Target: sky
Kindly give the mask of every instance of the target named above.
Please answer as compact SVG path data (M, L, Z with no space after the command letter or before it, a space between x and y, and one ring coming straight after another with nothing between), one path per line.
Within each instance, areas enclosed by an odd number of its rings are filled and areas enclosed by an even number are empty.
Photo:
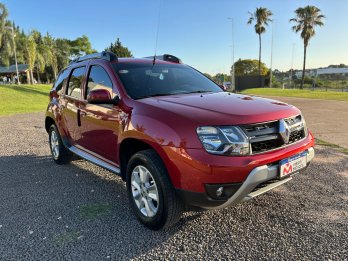
M235 61L239 59L258 59L258 38L253 26L247 25L249 13L254 11L258 7L265 7L273 11L273 63L272 68L283 71L292 68L301 70L303 61L303 43L299 35L292 31L289 19L294 17L294 9L308 5L314 5L321 9L326 18L324 27L317 28L317 34L310 42L307 53L307 68L325 67L331 64L348 64L348 0L257 0L154 0L68 0L52 1L46 0L0 0L9 9L9 18L27 32L34 28L44 34L48 32L55 37L74 39L84 34L88 36L94 49L102 51L119 37L122 43L131 50L135 57L151 56L155 53L157 25L158 29L157 54L167 53L180 57L183 62L192 66L203 72L214 74L221 72L228 73L232 63L232 22L227 17L233 18L234 54ZM271 62L272 24L262 36L262 60L270 68Z

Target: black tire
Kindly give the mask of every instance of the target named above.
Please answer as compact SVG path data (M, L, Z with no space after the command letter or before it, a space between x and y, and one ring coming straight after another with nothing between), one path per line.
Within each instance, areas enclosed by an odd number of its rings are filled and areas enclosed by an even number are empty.
M57 128L54 124L52 124L49 129L49 144L51 152L52 157L55 162L56 163L61 165L64 164L68 164L71 160L73 155L63 144L61 137ZM56 137L56 141L55 144L59 147L57 148L58 154L54 151L52 140L55 140Z
M147 227L153 230L157 230L163 228L167 228L177 223L179 220L185 208L184 204L178 196L176 195L175 190L169 179L167 171L162 161L155 151L151 150L147 150L141 151L133 155L128 163L127 170L127 191L130 204L133 212L139 221ZM152 217L148 216L141 212L141 211L137 205L136 200L133 195L134 185L132 189L132 173L139 167L145 167L150 172L152 179L155 183L158 194L158 202L156 203L157 211ZM150 190L146 192L149 193Z

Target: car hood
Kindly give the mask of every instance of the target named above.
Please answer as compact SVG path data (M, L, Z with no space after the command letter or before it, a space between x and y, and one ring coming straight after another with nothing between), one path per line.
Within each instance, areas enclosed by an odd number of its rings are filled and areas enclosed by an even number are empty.
M191 94L165 96L142 99L142 103L156 107L160 111L164 111L168 112L168 116L177 115L182 119L186 119L198 126L207 125L232 125L256 123L280 119L300 114L300 112L296 107L279 101L253 96L249 96L224 92L217 93Z

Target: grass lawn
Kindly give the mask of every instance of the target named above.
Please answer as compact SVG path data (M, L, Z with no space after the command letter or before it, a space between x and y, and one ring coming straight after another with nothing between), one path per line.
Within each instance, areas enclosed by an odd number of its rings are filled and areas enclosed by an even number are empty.
M47 105L49 100L48 95L52 85L0 85L0 115L7 115L19 113L25 113L32 112L45 111Z
M335 144L321 140L316 138L316 142L314 142L318 145L320 145L332 148L337 150L343 153L348 155L348 148L345 148Z
M348 92L317 91L305 90L293 89L289 89L267 88L255 88L253 89L249 89L242 91L242 94L252 94L262 96L273 96L294 97L305 98L318 99L335 100L344 101L348 101Z

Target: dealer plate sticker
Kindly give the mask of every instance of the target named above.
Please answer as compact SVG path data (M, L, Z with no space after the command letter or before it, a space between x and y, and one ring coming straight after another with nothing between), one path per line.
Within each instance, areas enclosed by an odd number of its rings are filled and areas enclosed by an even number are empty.
M283 177L291 174L298 171L303 168L306 167L307 163L307 152L303 152L299 154L298 154L286 159L280 161L280 177Z

